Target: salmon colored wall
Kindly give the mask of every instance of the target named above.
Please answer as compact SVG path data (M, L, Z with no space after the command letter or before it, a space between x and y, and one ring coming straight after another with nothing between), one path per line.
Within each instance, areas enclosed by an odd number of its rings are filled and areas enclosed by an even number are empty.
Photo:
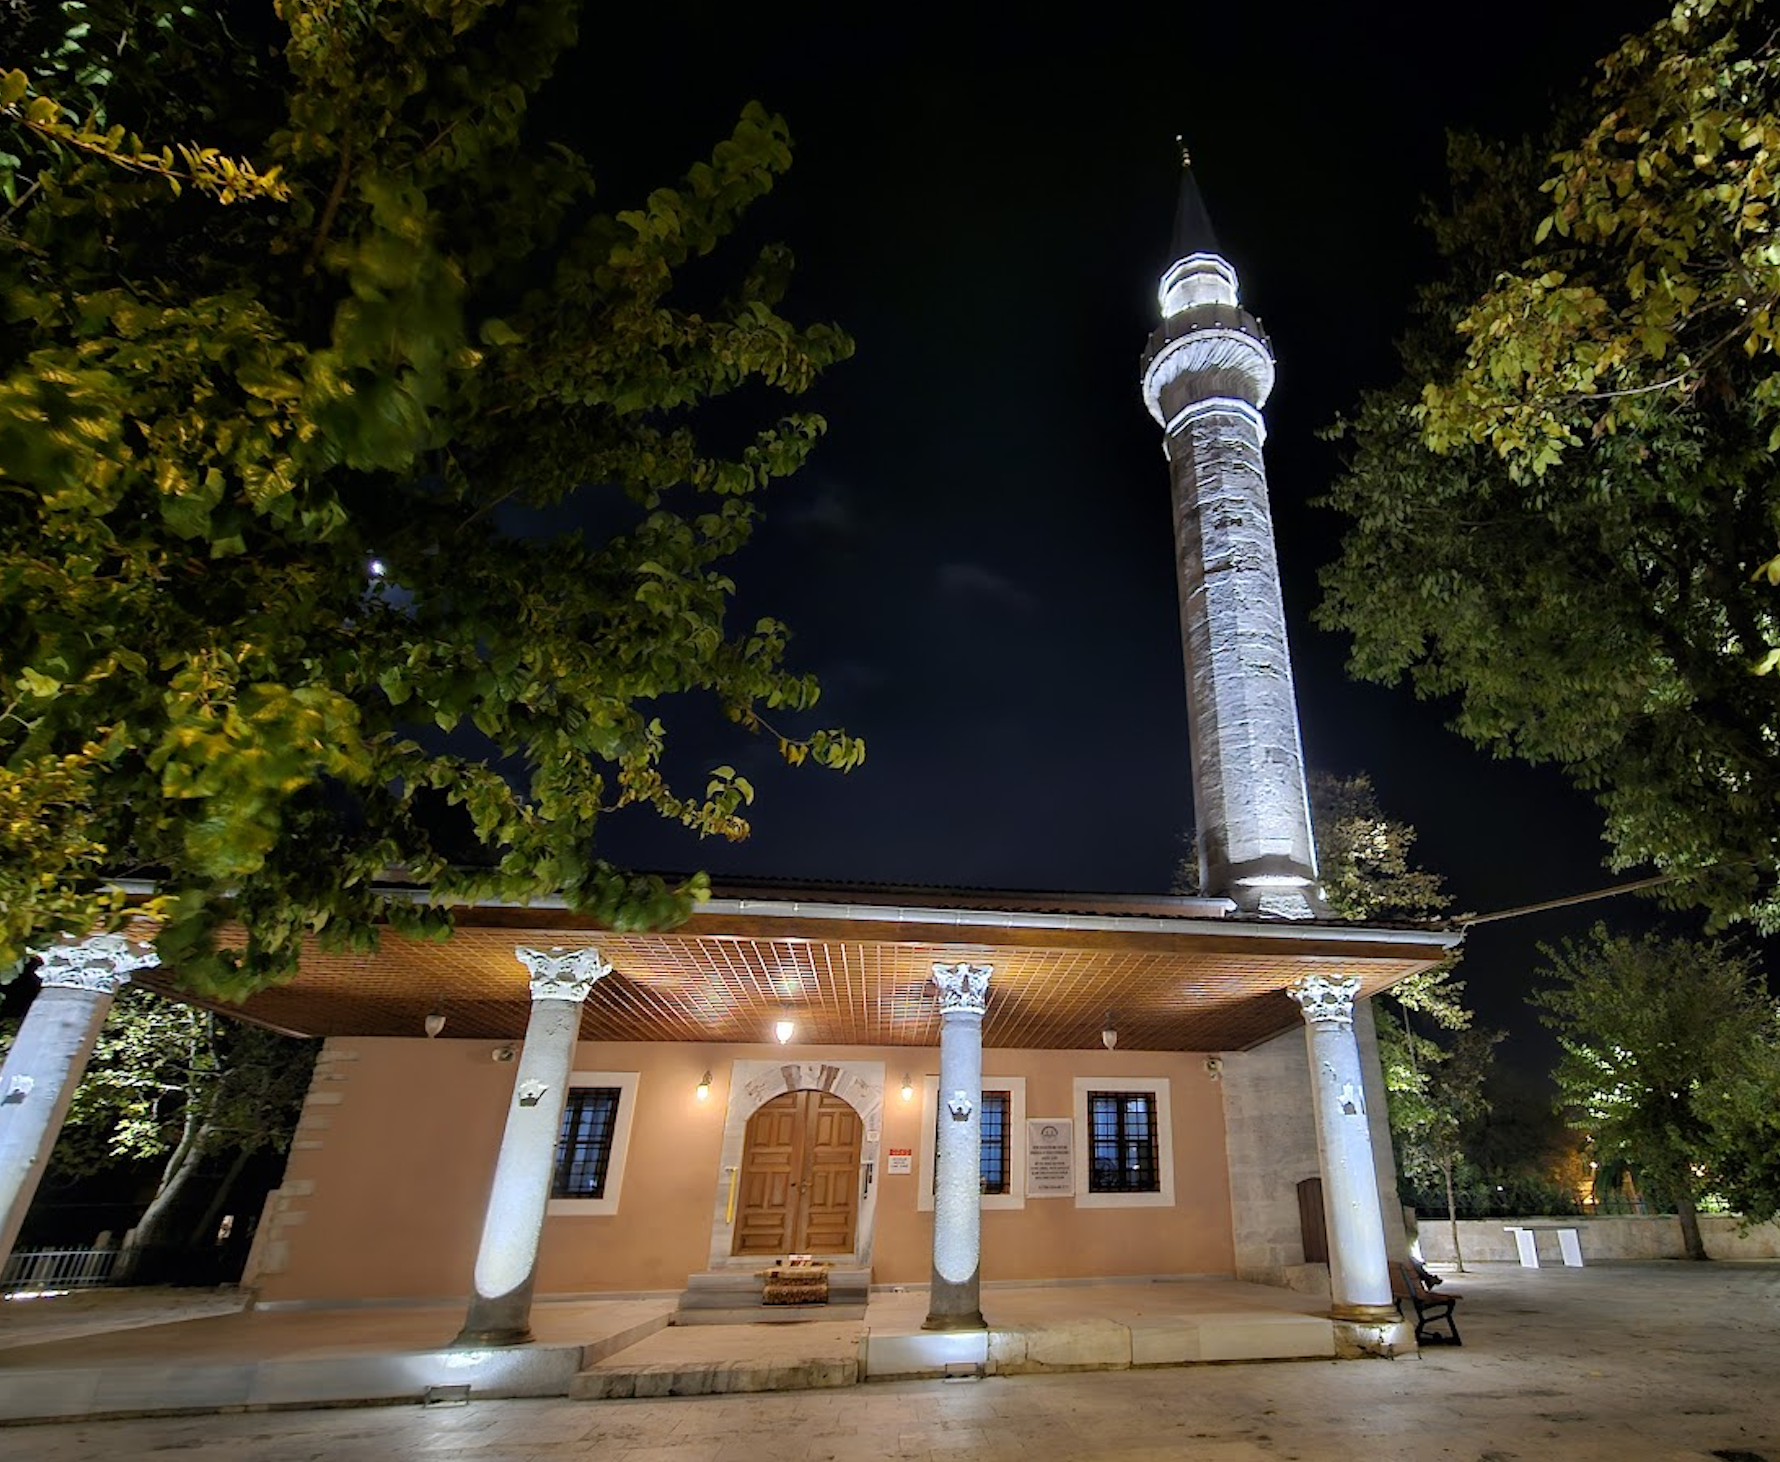
M264 1301L457 1296L467 1292L489 1182L516 1066L493 1062L491 1041L344 1038L330 1041L303 1128L289 1162L274 1246L283 1252L258 1285ZM1071 1117L1075 1076L1170 1077L1176 1200L1174 1208L1078 1209L1070 1199L1027 1199L1025 1209L983 1212L985 1280L1231 1272L1234 1262L1220 1087L1207 1076L1202 1055L1140 1052L991 1051L984 1052L985 1077L1024 1075L1027 1117ZM708 1264L713 1214L722 1200L720 1162L732 1061L783 1057L783 1047L582 1043L575 1069L639 1072L638 1096L617 1215L549 1217L539 1260L538 1294L676 1290ZM798 1047L796 1058L883 1062L884 1090L873 1282L926 1284L931 1272L932 1214L917 1210L922 1076L938 1070L933 1049ZM915 1149L914 1174L889 1176L884 1156L894 1147ZM711 1098L699 1104L694 1086L707 1068L714 1076ZM900 1100L903 1073L914 1076L916 1098Z

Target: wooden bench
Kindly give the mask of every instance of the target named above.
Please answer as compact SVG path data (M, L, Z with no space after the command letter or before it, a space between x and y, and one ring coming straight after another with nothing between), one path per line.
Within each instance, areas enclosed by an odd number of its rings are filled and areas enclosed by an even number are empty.
M1438 1293L1426 1287L1408 1263L1391 1263L1390 1268L1394 1304L1400 1316L1405 1299L1412 1304L1416 1313L1415 1334L1418 1343L1463 1345L1453 1316L1460 1295L1447 1293ZM1428 1332L1427 1326L1444 1321L1449 1334L1441 1335Z

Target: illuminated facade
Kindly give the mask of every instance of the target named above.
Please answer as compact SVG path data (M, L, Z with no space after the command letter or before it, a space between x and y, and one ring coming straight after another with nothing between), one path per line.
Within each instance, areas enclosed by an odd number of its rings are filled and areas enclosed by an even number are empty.
M798 1252L832 1265L840 1294L875 1285L928 1289L928 1325L953 1361L995 1308L983 1284L1226 1275L1327 1297L1323 1330L1305 1354L1393 1353L1414 1344L1388 1310L1387 1256L1404 1251L1368 996L1443 959L1456 935L1340 925L1327 919L1318 880L1261 451L1273 358L1217 245L1188 171L1143 378L1145 398L1165 433L1173 488L1203 892L1200 897L971 894L952 889L721 888L682 929L657 933L604 930L555 901L464 910L447 945L386 938L375 955L307 951L297 979L256 995L236 1014L324 1042L283 1185L267 1203L246 1278L266 1304L296 1306L465 1299L464 1345L524 1343L533 1295L681 1294L692 1309ZM23 1112L52 1133L67 1094L19 1069L20 1099L0 1112L0 1146ZM108 996L54 1050L89 1049ZM142 983L173 993L164 974L140 973Z

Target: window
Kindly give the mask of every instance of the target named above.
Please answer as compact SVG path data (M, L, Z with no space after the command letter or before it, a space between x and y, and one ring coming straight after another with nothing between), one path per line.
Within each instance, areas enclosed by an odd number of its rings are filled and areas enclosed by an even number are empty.
M980 1155L979 1160L981 1194L1005 1195L1010 1192L1011 1174L1010 1130L1010 1094L1004 1090L984 1090L982 1094Z
M983 1195L1007 1195L1011 1188L1010 1114L1011 1099L1008 1090L985 1089L982 1093L980 1125L979 1190ZM936 1112L934 1176L929 1191L937 1191L937 1149L940 1132L939 1122L945 1113Z
M604 1199L621 1092L613 1087L571 1089L566 1103L557 1147L551 1197Z
M547 1214L582 1217L615 1215L618 1210L637 1099L639 1076L637 1072L577 1071L571 1074L558 1140Z
M1121 1074L1074 1078L1074 1195L1077 1208L1174 1207L1175 1193L1170 1078Z
M1151 1093L1105 1092L1088 1092L1091 1152L1089 1191L1096 1193L1152 1193L1160 1191L1155 1095Z
M981 1205L985 1210L1025 1207L1025 1079L1021 1076L985 1075L981 1094L979 1166ZM929 1136L920 1153L917 1205L922 1212L933 1210L937 1167L936 1156L940 1123L950 1119L939 1096L937 1075L922 1078L922 1128Z

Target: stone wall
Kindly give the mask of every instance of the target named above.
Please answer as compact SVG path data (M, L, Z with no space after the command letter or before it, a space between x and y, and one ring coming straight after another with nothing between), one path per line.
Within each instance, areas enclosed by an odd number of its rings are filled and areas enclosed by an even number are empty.
M1305 1265L1296 1183L1321 1175L1305 1031L1301 1026L1253 1049L1223 1057L1223 1092L1237 1278L1326 1294L1329 1280L1325 1265ZM1355 1003L1355 1020L1388 1256L1407 1254L1408 1240L1398 1200L1385 1093L1370 1000Z
M1296 1190L1298 1181L1320 1175L1305 1037L1300 1027L1250 1050L1223 1057L1222 1082L1237 1279L1279 1285L1290 1284L1305 1267Z
M1550 1224L1576 1227L1584 1261L1679 1259L1684 1257L1680 1226L1674 1216L1610 1216L1589 1218L1513 1218L1460 1220L1457 1226L1465 1262L1518 1262L1513 1236L1506 1232L1506 1225ZM1753 1226L1744 1234L1738 1218L1704 1216L1699 1221L1708 1257L1723 1260L1780 1260L1780 1225L1771 1222ZM1422 1218L1418 1227L1423 1260L1432 1264L1451 1264L1454 1258L1450 1223L1444 1218ZM1540 1262L1559 1262L1554 1237L1539 1235Z

